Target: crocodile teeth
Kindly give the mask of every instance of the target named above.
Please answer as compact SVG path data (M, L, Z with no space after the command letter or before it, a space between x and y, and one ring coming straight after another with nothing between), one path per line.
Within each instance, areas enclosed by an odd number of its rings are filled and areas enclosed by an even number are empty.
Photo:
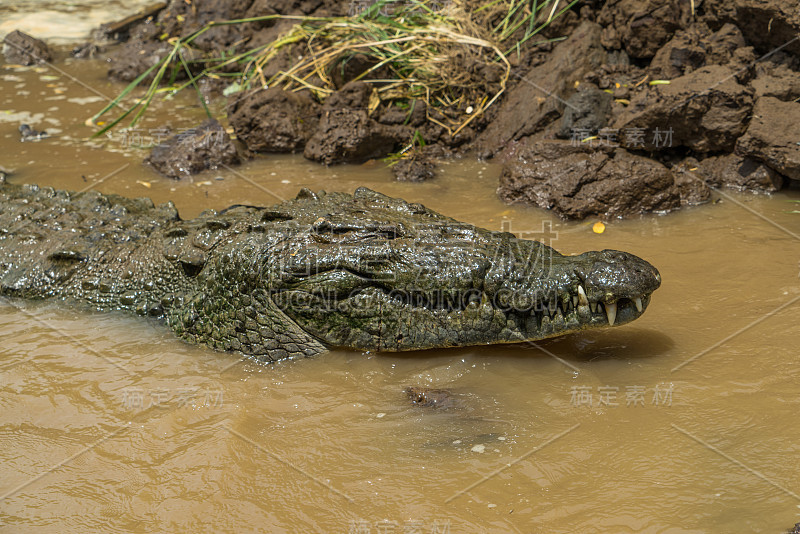
M608 320L610 326L613 326L616 318L617 312L617 303L605 303L605 308Z
M588 303L590 309L592 313L596 313L597 311L598 304L596 303L590 303L592 302Z
M584 289L581 285L578 285L578 287L579 301L581 305L585 305L589 304L589 302Z
M572 296L572 304L574 308L577 308L579 304L579 300L578 296Z
M639 313L640 311L640 314L643 310L642 299L640 298L635 298L634 301L636 307Z

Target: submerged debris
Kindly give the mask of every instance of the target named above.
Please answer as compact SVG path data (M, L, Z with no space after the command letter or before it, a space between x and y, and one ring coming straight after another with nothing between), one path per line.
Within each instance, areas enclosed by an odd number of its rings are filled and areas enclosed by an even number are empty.
M433 389L420 386L408 386L404 390L413 404L424 407L441 408L451 408L454 404L454 400L452 394L449 390L439 389Z
M49 136L45 130L37 131L27 124L20 124L19 131L21 135L20 142L40 140Z

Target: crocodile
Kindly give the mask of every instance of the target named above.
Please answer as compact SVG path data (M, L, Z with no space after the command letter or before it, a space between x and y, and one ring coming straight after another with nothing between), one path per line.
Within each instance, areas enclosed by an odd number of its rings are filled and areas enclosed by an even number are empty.
M171 201L157 206L148 198L135 199L93 191L73 192L10 182L0 174L0 297L32 299L54 299L96 310L121 310L159 319L184 340L216 349L241 353L263 362L315 355L334 348L386 352L538 340L577 331L626 324L642 315L660 284L660 273L646 261L626 252L606 250L567 256L538 241L519 239L510 233L487 230L449 218L419 204L393 198L363 187L349 193L301 190L295 198L270 207L235 205L219 211L209 210L190 220L182 220Z

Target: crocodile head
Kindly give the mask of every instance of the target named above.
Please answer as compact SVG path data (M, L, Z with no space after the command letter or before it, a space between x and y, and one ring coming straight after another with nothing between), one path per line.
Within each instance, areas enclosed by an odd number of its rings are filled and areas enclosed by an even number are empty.
M640 317L649 304L652 292L660 286L660 275L652 265L632 254L610 250L565 256L537 241L518 239L510 233L490 231L450 219L423 207L361 188L353 195L334 193L318 197L312 193L280 206L278 211L301 231L287 232L286 237L271 247L261 271L269 289L270 298L290 321L327 346L379 351L396 351L537 340L586 329L622 325Z

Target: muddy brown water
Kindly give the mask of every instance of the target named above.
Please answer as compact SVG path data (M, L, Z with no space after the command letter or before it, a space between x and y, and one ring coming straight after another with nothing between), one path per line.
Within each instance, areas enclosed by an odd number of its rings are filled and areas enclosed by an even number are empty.
M664 216L608 222L604 234L593 233L590 223L564 223L542 210L502 205L494 194L499 166L464 159L446 163L439 178L424 184L395 183L382 163L324 168L295 156L265 156L228 171L212 171L181 183L161 178L140 164L144 151L134 148L167 121L175 128L191 126L203 114L188 94L160 104L136 131L91 141L84 121L122 88L106 81L102 62L65 61L59 69L3 67L0 73L0 163L18 182L174 200L184 217L235 203L270 205L302 188L351 191L362 184L478 225L548 240L564 254L613 247L643 256L661 270L663 282L645 316L630 325L527 345L479 347L393 355L335 351L315 358L262 366L181 342L157 322L116 314L80 313L56 304L0 300L0 532L556 532L779 532L800 520L799 409L800 214L790 214L797 192L765 196L725 193L720 202ZM451 410L428 410L411 405L403 389L409 385L450 389L459 400ZM17 129L21 121L54 134L48 140L20 143Z

